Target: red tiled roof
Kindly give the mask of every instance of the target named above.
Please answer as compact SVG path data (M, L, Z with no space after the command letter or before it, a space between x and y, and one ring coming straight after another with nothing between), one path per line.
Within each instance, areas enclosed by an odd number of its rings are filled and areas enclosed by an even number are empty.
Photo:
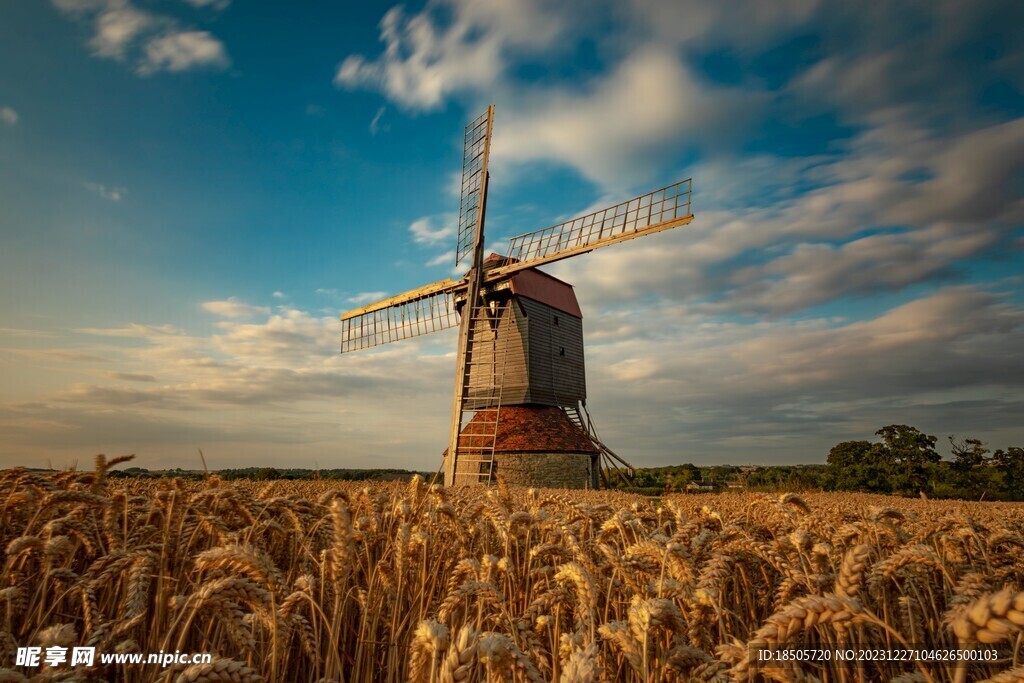
M576 426L560 408L553 406L517 405L501 407L498 423L498 431L495 446L495 452L545 452L598 453L597 449L587 436ZM489 409L478 412L470 423L464 427L460 440L462 446L488 445L494 425L485 423L494 419L494 411Z

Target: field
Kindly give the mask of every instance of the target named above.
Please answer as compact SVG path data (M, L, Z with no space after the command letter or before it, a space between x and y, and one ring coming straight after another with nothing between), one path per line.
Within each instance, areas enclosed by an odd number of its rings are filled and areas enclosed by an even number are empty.
M102 458L95 472L35 473L17 469L0 474L0 681L1024 681L1024 504L942 502L850 494L669 496L658 501L611 492L440 489L416 479L410 485L109 479ZM94 646L101 653L211 652L211 664L16 667L16 648ZM853 661L792 661L800 652L870 651L890 653L927 647L944 654L941 661L881 661L869 652L856 655ZM765 665L761 650L788 659Z

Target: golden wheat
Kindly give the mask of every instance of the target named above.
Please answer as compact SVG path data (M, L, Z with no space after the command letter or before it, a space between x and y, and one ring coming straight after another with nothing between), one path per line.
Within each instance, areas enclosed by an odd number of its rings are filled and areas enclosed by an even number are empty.
M449 490L423 483L244 482L116 479L110 472L118 459L98 458L95 472L0 472L0 681L63 680L169 683L173 681L526 682L553 681L899 680L909 681L1019 680L1024 660L1016 639L1024 626L1024 506L828 494L668 496L659 501L613 492L536 491L507 488ZM951 662L824 662L761 666L756 649L900 647L911 643L949 649L994 648L998 659L961 666ZM94 646L105 652L211 652L211 664L162 667L94 663L93 667L18 668L14 659L18 646Z

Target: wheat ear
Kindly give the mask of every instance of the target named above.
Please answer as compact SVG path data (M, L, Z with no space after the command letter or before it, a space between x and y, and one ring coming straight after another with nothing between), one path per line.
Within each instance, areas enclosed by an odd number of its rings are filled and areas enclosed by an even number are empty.
M1011 635L1024 629L1024 592L1014 594L1007 589L996 593L985 594L953 613L950 622L950 627L962 644L970 644L979 643L990 644L1003 641Z
M208 664L192 664L176 677L175 683L263 683L264 679L254 670L237 661L224 658L216 658Z

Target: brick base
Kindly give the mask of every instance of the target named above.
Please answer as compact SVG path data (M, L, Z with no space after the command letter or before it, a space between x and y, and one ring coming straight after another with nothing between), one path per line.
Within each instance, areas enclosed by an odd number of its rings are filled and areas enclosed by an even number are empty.
M495 475L503 477L507 484L515 486L546 488L590 489L597 488L596 456L591 454L567 453L510 452L494 454L496 461L494 471ZM456 485L480 483L480 478L460 475L455 482ZM486 473L486 464L482 470Z

